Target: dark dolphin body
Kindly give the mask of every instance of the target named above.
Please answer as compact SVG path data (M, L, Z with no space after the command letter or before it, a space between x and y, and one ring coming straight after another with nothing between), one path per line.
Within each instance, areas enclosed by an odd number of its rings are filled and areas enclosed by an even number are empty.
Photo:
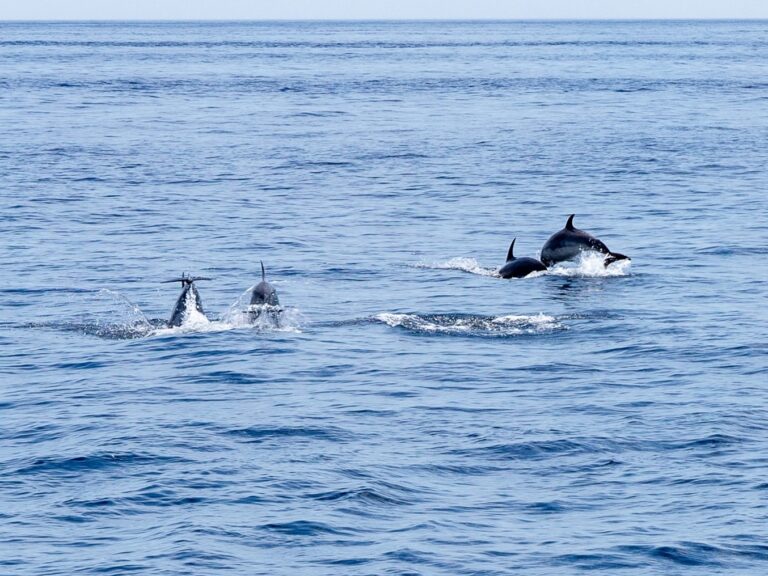
M262 273L262 280L253 290L251 296L250 305L247 311L251 322L265 322L272 324L279 325L282 310L276 290L270 283L266 281L266 276L264 266L262 261L261 265Z
M622 254L611 252L603 242L584 231L578 229L573 226L574 213L568 219L565 228L552 235L545 243L541 251L541 261L548 267L563 261L576 259L583 252L594 251L607 255L603 263L606 267L613 262L630 258Z
M513 239L508 251L506 264L500 268L498 273L501 277L506 279L513 278L522 278L536 271L544 271L548 269L540 261L529 257L516 258L513 254L514 245L516 239Z
M168 323L168 327L178 327L182 325L188 314L189 307L193 305L198 312L205 315L202 305L201 297L194 284L195 280L206 280L209 278L193 277L183 275L181 277L167 282L181 282L182 286L182 291L175 305L171 318Z
M263 305L278 306L280 305L276 289L271 284L266 281L264 265L262 261L261 265L262 273L262 280L253 290L250 302L251 305Z

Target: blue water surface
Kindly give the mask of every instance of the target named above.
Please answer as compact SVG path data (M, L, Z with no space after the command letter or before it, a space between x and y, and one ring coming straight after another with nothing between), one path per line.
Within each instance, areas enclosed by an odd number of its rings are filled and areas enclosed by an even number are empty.
M0 258L4 270L0 302L0 574L288 574L765 574L768 569L768 358L766 298L768 294L768 22L528 22L0 23ZM518 281L494 277L514 236L518 256L534 256L572 212L576 223L633 260L606 268L594 258ZM286 309L280 322L248 325L241 315L262 259ZM185 272L214 278L198 285L208 318L165 329L179 286L160 283Z

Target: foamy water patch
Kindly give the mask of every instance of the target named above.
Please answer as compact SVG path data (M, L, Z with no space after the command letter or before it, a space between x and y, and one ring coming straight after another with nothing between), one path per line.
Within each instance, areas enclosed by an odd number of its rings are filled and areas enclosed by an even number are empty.
M531 334L543 334L565 329L565 326L554 317L542 314L530 315L516 315L490 316L455 314L439 314L429 315L394 313L380 313L373 317L374 321L382 323L392 327L401 328L414 333L485 337L507 337Z
M493 277L499 277L498 272L496 268L487 268L480 265L474 258L464 257L455 257L444 262L426 263L419 263L415 265L416 268L429 269L435 269L458 270L477 275Z
M211 332L220 331L227 328L216 325L220 323L210 321L203 315L198 313L195 315L189 315L180 326L166 327L159 328L151 332L150 336L193 333L200 332Z
M266 305L249 305L242 309L230 309L221 321L228 323L234 329L254 329L260 331L279 331L300 333L304 318L298 308Z
M243 329L262 331L301 332L300 328L303 318L299 310L295 308L269 305L251 305L250 300L252 292L256 285L254 284L240 294L219 319L210 320L196 309L193 301L188 301L188 310L182 325L178 327L162 328L154 331L152 335L165 335L214 332Z
M630 275L631 265L631 260L621 260L614 262L607 267L604 265L605 255L597 252L583 252L577 260L558 263L548 269L544 274L551 275L571 277L618 277Z
M300 333L304 317L298 309L290 307L261 306L257 314L249 307L239 311L229 311L221 319L211 320L199 314L190 314L181 326L157 328L147 335L154 336L181 335L195 333L207 333L246 329L266 332L270 331Z

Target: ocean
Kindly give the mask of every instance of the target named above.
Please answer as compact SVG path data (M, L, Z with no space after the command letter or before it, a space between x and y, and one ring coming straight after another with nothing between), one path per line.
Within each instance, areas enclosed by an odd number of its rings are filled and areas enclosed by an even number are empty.
M4 280L0 291L0 573L12 575L130 574L366 575L765 574L768 569L768 312L768 66L768 21L435 22L0 22L0 200ZM572 213L576 225L632 259L605 266L593 256L518 280L496 276L514 237L516 256L535 256ZM180 289L168 281L184 273L211 278L196 283L206 313L176 328L165 327ZM243 312L263 264L285 310L278 318L250 324Z

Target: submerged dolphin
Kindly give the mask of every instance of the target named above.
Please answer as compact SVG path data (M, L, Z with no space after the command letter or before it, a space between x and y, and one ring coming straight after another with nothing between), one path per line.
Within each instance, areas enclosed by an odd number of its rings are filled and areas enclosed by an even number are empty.
M613 262L630 258L622 254L611 252L603 242L586 232L573 227L573 219L575 215L571 213L564 228L552 235L545 243L541 251L541 261L548 267L560 262L577 258L583 252L594 251L607 255L603 263L606 267Z
M209 280L209 278L199 277L194 277L183 275L179 278L174 279L165 282L181 282L182 286L182 291L176 303L170 319L168 323L169 327L178 327L182 325L184 321L188 316L190 308L194 306L194 309L205 317L200 296L194 284L198 280Z
M522 278L536 271L544 271L548 269L540 261L533 258L527 257L516 258L513 254L514 247L516 238L512 242L508 251L506 263L500 268L498 272L501 277L506 279L513 278Z

